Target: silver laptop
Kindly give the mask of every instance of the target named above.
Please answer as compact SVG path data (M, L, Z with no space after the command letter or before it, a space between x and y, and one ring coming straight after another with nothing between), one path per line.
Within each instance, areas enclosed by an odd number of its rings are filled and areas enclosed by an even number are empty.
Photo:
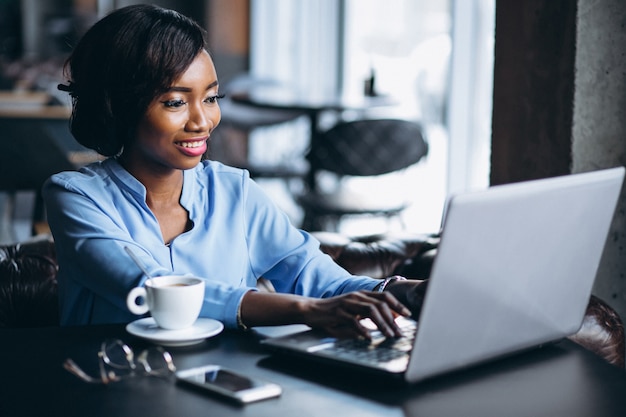
M412 382L473 365L564 338L578 331L584 316L624 178L624 167L492 187L487 190L461 194L449 199L437 255L419 321L403 320L400 324L409 330L405 338L386 339L374 330L372 343L355 340L338 340L311 330L263 340L263 344L274 349L394 374Z

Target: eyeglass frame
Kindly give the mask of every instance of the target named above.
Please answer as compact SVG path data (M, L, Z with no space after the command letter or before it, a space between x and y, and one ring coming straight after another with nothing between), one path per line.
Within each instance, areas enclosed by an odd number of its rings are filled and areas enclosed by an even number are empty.
M131 377L137 376L137 370L142 369L141 374L151 376L170 376L174 374L176 370L171 354L160 346L152 346L140 352L136 360L133 349L127 344L119 339L107 339L102 342L98 353L100 378L95 378L89 375L78 366L73 359L68 358L64 361L63 366L66 370L85 382L107 384ZM126 364L119 364L113 361L107 353L107 347L114 345L119 346L124 353ZM163 360L165 367L158 369L153 369L148 360L148 357L151 352L157 352ZM107 366L114 369L127 370L129 374L119 375L112 369L106 370ZM137 367L138 363L143 367Z

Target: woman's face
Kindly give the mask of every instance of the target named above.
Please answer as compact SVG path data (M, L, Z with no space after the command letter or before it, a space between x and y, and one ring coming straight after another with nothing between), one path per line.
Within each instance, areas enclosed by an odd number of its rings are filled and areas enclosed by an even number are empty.
M214 65L208 53L203 50L194 60L187 70L175 81L168 91L153 100L138 125L135 141L124 152L124 156L135 168L139 168L138 164L148 169L152 168L162 170L177 169L190 169L197 165L206 151L210 134L220 121L221 113L218 104L218 82Z

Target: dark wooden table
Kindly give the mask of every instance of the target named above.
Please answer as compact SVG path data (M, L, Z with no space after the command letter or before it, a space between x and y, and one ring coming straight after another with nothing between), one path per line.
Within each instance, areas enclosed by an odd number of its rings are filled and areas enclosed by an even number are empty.
M227 331L196 346L169 348L178 370L213 363L281 384L283 391L282 397L240 407L178 385L174 381L153 377L137 377L107 385L87 384L64 370L61 363L69 357L96 376L98 347L105 338L118 337L138 351L150 344L128 334L122 324L78 327L25 329L0 329L0 342L3 365L0 374L0 416L117 416L227 416L231 415L270 416L485 416L626 416L626 373L569 341L524 353L502 360L413 385L378 377L371 380L368 374L271 355L261 347L255 334Z

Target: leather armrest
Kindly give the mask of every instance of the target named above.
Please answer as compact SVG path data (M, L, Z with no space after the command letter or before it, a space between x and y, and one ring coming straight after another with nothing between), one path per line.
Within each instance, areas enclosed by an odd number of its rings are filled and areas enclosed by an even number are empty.
M625 364L625 336L623 323L616 311L601 299L592 295L589 302L583 321L581 328L577 333L568 338L602 357L609 362L619 367L624 368Z
M314 232L311 234L320 241L322 251L330 255L333 260L353 274L369 276L375 278L383 278L397 274L413 278L428 278L430 271L430 265L426 260L424 264L419 265L419 259L426 259L429 255L423 256L437 246L439 240L438 236L429 234L413 234L407 233L374 235L351 238L337 233L329 232Z
M56 276L58 268L55 249L51 238L47 237L13 245L0 246L0 327L33 327L58 325L58 297Z

